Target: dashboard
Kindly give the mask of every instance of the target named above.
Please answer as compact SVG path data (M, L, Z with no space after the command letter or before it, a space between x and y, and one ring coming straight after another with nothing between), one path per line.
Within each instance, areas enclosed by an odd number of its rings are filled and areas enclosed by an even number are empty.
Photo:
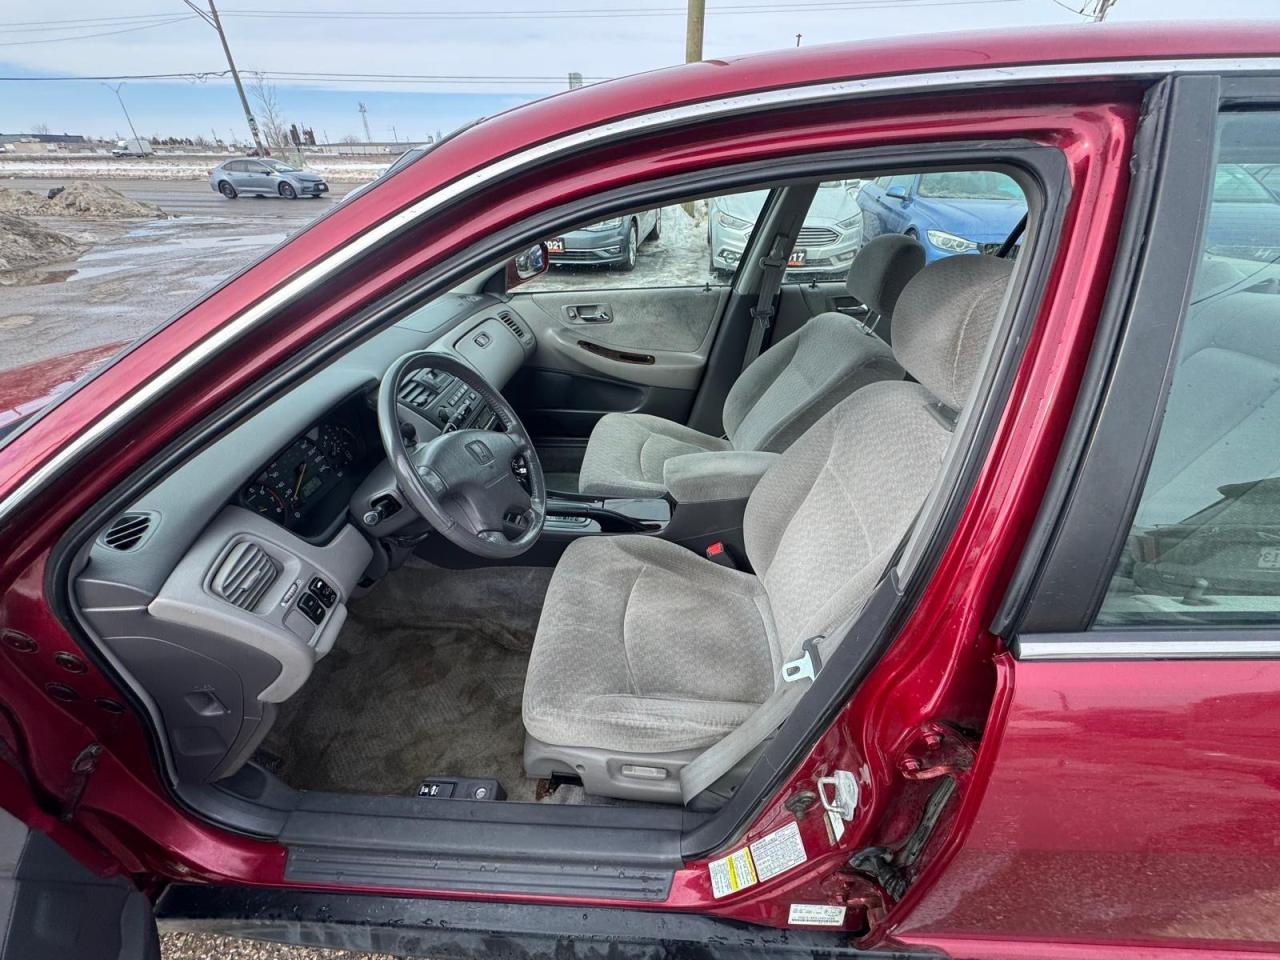
M254 474L251 480L238 491L236 502L241 506L311 540L325 536L345 511L351 496L361 480L382 456L374 408L376 393L375 387L348 398L295 438Z
M376 397L382 377L402 354L427 348L460 357L500 390L537 348L532 328L506 299L483 293L446 294L357 345L230 429L137 497L80 550L71 576L75 610L83 626L149 709L160 731L166 764L178 783L212 782L241 768L275 720L275 705L291 697L308 679L315 663L331 650L346 619L347 604L374 563L380 540L410 520L409 511L387 501L396 491L378 431ZM493 426L493 412L450 377L424 372L401 384L400 419L421 441L448 429ZM113 534L119 530L134 531L127 540Z

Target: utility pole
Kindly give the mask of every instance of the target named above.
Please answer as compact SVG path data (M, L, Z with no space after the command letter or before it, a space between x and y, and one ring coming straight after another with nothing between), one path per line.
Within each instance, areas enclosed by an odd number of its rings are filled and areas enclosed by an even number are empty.
M393 142L398 143L398 135L397 130L395 125L393 124L391 128L393 135Z
M213 0L208 0L209 11L207 13L198 7L190 0L182 0L189 7L217 32L226 57L231 75L238 93L251 134L259 156L266 156L267 152L262 142L257 122L251 109Z
M132 134L135 141L139 139L120 92L120 88L124 86L123 82L116 84L114 87L104 82L101 84L114 92L117 98L123 111Z
M1091 18L1093 22L1103 22L1109 10L1116 4L1117 0L1092 0L1090 5L1091 9L1087 8L1084 12Z
M801 44L802 34L798 32L795 36L796 40L796 47L799 48Z
M372 142L372 139L367 117L367 108L364 102L358 102L358 110L361 115L367 143Z
M700 62L703 58L703 46L705 11L705 0L688 0L687 13L686 52L686 63Z

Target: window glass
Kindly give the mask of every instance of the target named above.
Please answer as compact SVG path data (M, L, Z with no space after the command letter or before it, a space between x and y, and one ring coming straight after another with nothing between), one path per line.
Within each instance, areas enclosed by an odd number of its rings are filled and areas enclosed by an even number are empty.
M1140 504L1097 622L1104 625L1280 623L1280 268L1280 202L1245 166L1280 162L1280 113L1225 114L1219 126L1219 155L1192 293L1181 331L1169 397Z
M546 238L552 269L521 288L534 291L593 290L624 288L725 284L733 277L768 195L768 189L715 196L605 220ZM859 181L833 180L819 185L794 248L786 280L842 280L863 241L863 219L857 198Z
M1023 198L1022 192L1014 180L1007 175L993 171L954 171L925 174L921 176L918 191L919 195L932 198L1013 201L1021 202Z

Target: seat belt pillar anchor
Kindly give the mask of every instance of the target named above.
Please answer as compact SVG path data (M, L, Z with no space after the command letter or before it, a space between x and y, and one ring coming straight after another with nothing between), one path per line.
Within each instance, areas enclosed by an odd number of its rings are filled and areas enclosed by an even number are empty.
M783 681L789 683L797 682L806 680L813 681L823 665L817 649L817 644L823 637L814 637L805 640L802 645L802 655L783 664L781 673Z

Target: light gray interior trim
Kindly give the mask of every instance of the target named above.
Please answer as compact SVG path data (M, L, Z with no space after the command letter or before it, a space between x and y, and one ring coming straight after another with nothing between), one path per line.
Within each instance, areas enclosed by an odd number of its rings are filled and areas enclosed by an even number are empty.
M310 675L313 664L329 652L346 617L345 602L374 555L368 542L352 525L345 525L331 543L318 547L296 537L277 524L246 509L226 507L185 555L147 609L154 619L232 638L274 658L282 667L276 679L265 689L249 692L262 702L281 703L298 690ZM215 594L211 577L228 552L243 543L257 545L275 562L278 572L266 592L251 609L243 609ZM337 590L338 598L318 627L296 610L296 602L314 576L319 576Z
M796 106L883 95L1088 78L1159 76L1170 74L1274 72L1280 69L1280 57L1234 58L1103 61L953 70L869 78L783 88L694 103L620 119L548 141L500 159L445 186L367 230L317 264L305 270L196 345L167 368L156 372L118 405L65 445L31 474L0 503L0 523L6 522L22 505L82 455L214 355L271 317L276 311L386 239L473 190L528 167L622 137L720 117L745 114L782 106ZM24 431L20 428L0 442L0 448ZM54 403L64 402L74 391Z
M1238 633L1224 631L1215 635L1211 633L1199 639L1156 639L1120 638L1113 635L1093 637L1086 635L1043 635L1017 638L1012 647L1015 658L1024 661L1158 660L1280 659L1280 638L1247 638ZM1154 631L1144 630L1147 635Z

